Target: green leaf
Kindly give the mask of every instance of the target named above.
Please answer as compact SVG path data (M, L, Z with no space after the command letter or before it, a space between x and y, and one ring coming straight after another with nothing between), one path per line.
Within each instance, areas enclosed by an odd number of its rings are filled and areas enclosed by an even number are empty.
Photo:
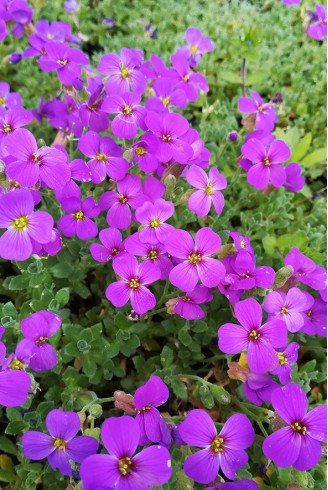
M8 454L12 454L16 456L18 452L18 450L16 446L10 439L5 436L1 436L0 439L0 450Z
M187 401L188 397L187 387L186 386L182 381L178 379L174 379L171 383L172 389L175 395L179 398L184 401Z
M325 163L327 159L327 149L323 147L316 150L315 150L306 156L300 163L306 167L311 167L316 164Z
M275 248L277 245L277 241L275 237L269 236L267 236L262 239L263 245L265 252L269 255L273 255L274 251L275 253Z
M3 482L7 483L11 483L17 480L18 478L19 477L15 474L9 471L0 469L0 481Z
M312 135L311 133L307 133L300 141L299 143L293 152L291 156L290 161L294 162L295 161L297 162L302 159L307 152L311 144L312 139Z
M22 433L26 428L27 430L28 426L24 421L13 421L8 424L6 429L5 432L7 434L12 435L16 435Z
M228 71L224 71L219 73L219 78L225 82L227 82L231 84L241 84L241 79L240 74L237 74L233 72Z
M61 289L56 293L55 298L61 307L65 306L68 303L70 295L70 288L66 287Z

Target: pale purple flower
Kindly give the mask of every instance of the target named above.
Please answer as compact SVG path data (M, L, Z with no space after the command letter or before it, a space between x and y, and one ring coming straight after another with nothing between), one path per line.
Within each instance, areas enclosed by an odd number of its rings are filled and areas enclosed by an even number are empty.
M107 419L102 426L101 435L103 443L109 454L101 454L88 457L81 465L80 473L84 490L114 490L148 490L152 487L160 486L166 483L170 478L172 473L170 455L169 451L164 447L158 445L147 447L134 456L134 454L139 444L140 436L140 430L137 422L131 416L120 417Z
M13 108L14 107L23 105L22 104L21 94L14 92L10 92L10 87L8 83L4 81L0 81L0 109L1 111Z
M194 68L200 63L203 54L213 51L214 47L213 43L209 37L205 37L199 29L195 27L190 27L186 30L185 34L188 45L187 47L183 47L178 50L178 53L182 53L186 55L189 59L190 66Z
M234 312L237 319L241 325L227 323L221 326L218 331L219 341L219 349L226 354L236 354L243 351L247 351L247 360L250 370L257 374L262 374L276 368L278 364L278 357L274 348L284 347L287 343L287 329L285 324L280 320L271 320L262 325L262 309L260 305L256 300L249 298L235 304Z
M185 92L181 89L175 89L175 84L173 80L169 78L160 78L155 81L153 88L156 96L149 98L146 102L146 106L147 110L154 111L159 113L168 112L169 108L173 107L177 107L183 109L186 105L187 101Z
M300 347L299 343L293 342L287 346L283 352L277 352L279 362L277 367L270 373L278 376L280 383L285 384L289 383L291 380L292 363L296 363L298 358L298 350Z
M167 76L171 78L175 83L177 89L182 89L185 93L188 100L192 102L196 101L199 95L197 91L208 92L209 89L207 81L205 76L199 73L192 71L189 64L188 59L186 55L182 53L176 53L171 56L171 62L174 68L168 70Z
M306 32L308 36L318 41L322 41L323 39L327 37L327 24L326 11L324 5L319 4L315 5L314 20L310 24Z
M91 172L86 162L81 159L75 159L69 163L69 167L71 175L70 180L60 189L55 191L55 195L56 199L60 202L70 197L75 197L79 199L81 198L81 192L80 187L73 181L76 180L82 182L91 182Z
M212 203L217 214L220 215L224 206L224 199L223 195L220 191L226 188L227 184L225 177L221 175L216 167L211 167L208 177L203 169L195 165L194 165L187 171L186 178L187 182L198 190L191 195L188 201L188 208L196 214L201 217L205 216L209 213Z
M105 94L103 90L103 86L104 85L100 84L91 90L88 86L89 93L91 92L89 98L87 102L81 104L79 111L79 115L84 128L88 128L93 131L99 132L108 130L109 124L109 118L108 114L103 111L102 108L103 101L105 100Z
M159 268L152 267L145 261L139 264L136 258L129 254L123 254L113 260L113 268L120 281L111 283L107 288L105 293L108 300L116 307L122 307L131 299L131 305L135 313L139 314L143 314L154 308L156 301L154 294L150 292L146 286L158 280L161 274Z
M272 394L279 386L272 378L270 375L264 374L257 374L250 371L246 374L246 379L243 388L246 399L257 406L262 406L263 403L270 403Z
M40 256L46 255L55 256L62 248L62 240L59 232L55 227L52 231L52 233L50 241L44 244L39 245L41 244L34 243L33 254L37 254Z
M326 270L322 267L318 266L309 258L300 252L297 247L292 247L290 251L286 256L284 262L284 266L288 265L292 266L294 270L293 277L298 281L310 287L319 291L326 288L326 283L327 277Z
M95 237L98 233L97 225L90 219L98 216L100 210L91 196L82 201L74 197L62 200L61 205L64 211L69 214L61 217L58 221L58 228L66 237L70 237L77 235L80 240L87 240Z
M153 54L150 57L149 61L147 61L142 64L140 69L147 79L154 80L158 78L165 77L166 77L168 70L160 56Z
M305 311L303 314L304 320L304 324L301 331L309 335L319 335L323 337L327 337L327 303L320 298L322 297L314 298L306 291L302 291L306 298L306 304Z
M153 153L149 151L148 138L150 135L150 141L152 141L151 135L147 133L143 135L142 139L135 143L132 147L134 159L142 171L147 173L156 171L160 163ZM156 152L155 148L152 150Z
M253 442L255 435L254 430L250 422L246 416L242 414L235 414L229 417L218 434L214 423L209 415L203 410L196 409L189 412L186 418L179 426L179 433L182 438L188 445L203 448L203 449L187 457L184 464L184 471L189 478L199 483L207 484L212 482L216 477L220 469L227 478L234 480L236 471L246 464L248 460L248 456L245 451Z
M26 402L31 382L30 376L23 370L1 369L0 372L0 404L5 407L14 407L19 406ZM3 364L6 352L5 346L3 342L0 342L0 365ZM4 327L0 325L0 339L4 332Z
M141 95L133 93L125 93L120 95L114 94L105 99L102 105L102 111L112 114L118 114L114 118L111 124L111 128L114 135L118 138L132 139L136 137L139 126L142 130L146 130L147 128L144 123L144 119L146 114L146 110L143 106L139 105L141 99Z
M256 267L256 260L255 256L248 253L238 252L237 254L231 257L227 257L223 259L223 263L226 269L228 282L231 286L231 290L247 290L255 288L253 287L266 288L270 288L273 284L275 275L275 271L271 267L265 266Z
M250 253L248 254L254 255L254 251L252 247L251 248L251 243L249 237L247 236L243 236L237 232L230 232L225 230L226 235L227 234L233 239L234 245L238 253Z
M74 412L67 412L55 409L49 412L46 418L46 426L50 435L37 431L28 431L23 434L22 439L23 452L24 456L32 460L40 460L47 458L50 466L55 472L58 468L63 475L68 476L72 475L72 468L68 460L80 463L89 456L97 452L99 444L95 438L88 436L80 436L75 438L76 434L81 430L81 423L78 414Z
M285 168L280 165L282 163L286 161L290 158L291 152L287 144L281 140L275 140L269 148L266 148L262 142L255 139L251 139L244 144L241 150L244 157L255 163L249 170L247 176L248 183L259 189L264 189L270 181L274 187L280 187L286 182L286 175Z
M90 250L91 254L94 260L98 262L106 262L123 253L124 251L124 246L122 240L122 236L119 230L115 228L108 228L100 231L99 238L102 244L90 244Z
M5 152L4 144L6 140L9 135L14 133L17 129L28 124L32 121L33 117L32 113L28 111L21 107L15 107L15 109L9 109L2 117L0 113L0 145Z
M169 233L174 229L172 225L165 223L174 213L174 206L172 202L169 202L162 199L157 199L152 203L148 201L138 208L135 213L135 219L143 225L143 229L139 232L140 241L146 243L155 244L159 242L164 243Z
M299 471L306 471L315 466L319 461L321 457L321 444L327 442L327 406L323 405L316 407L307 414L308 401L305 393L297 384L291 383L278 389L272 394L271 401L273 407L278 414L288 425L268 436L264 441L262 448L265 456L273 461L276 466L284 468L292 466Z
M170 234L165 242L167 252L174 257L183 260L171 270L169 278L171 283L183 291L192 291L197 284L199 278L203 285L210 288L218 285L225 273L225 269L222 263L217 260L209 257L221 248L221 238L209 228L202 228L196 233L195 242L189 233L183 230L174 230Z
M189 161L188 160L188 165L196 165L202 168L208 167L210 158L210 151L205 147L204 142L200 137L198 132L194 128L190 128L186 133L182 135L181 139L185 142L189 144L192 148L193 154ZM185 169L182 175L184 175Z
M213 297L211 290L202 285L198 285L191 291L186 293L186 295L178 298L176 303L174 307L174 312L178 315L187 320L198 320L204 317L204 313L202 309L199 305L212 301Z
M263 308L269 315L269 319L277 319L281 320L286 324L288 331L294 333L302 329L304 324L304 320L302 312L304 312L306 308L306 297L302 291L295 287L290 289L286 294L280 291L271 291L266 297L264 301Z
M48 342L49 338L56 334L60 327L62 322L61 318L57 315L49 311L41 310L23 319L21 323L21 330L23 335L30 343L30 350L31 354L29 362L29 367L35 371L40 372L53 369L57 363L57 355L56 351Z
M268 132L272 131L275 125L278 122L278 118L274 108L273 104L269 103L265 103L259 94L254 91L250 91L251 97L252 98L244 97L239 98L238 103L238 109L242 112L249 114L255 114L256 117L255 120L256 129L261 130Z
M292 192L297 192L304 188L305 183L305 179L301 174L302 171L301 166L294 162L290 163L285 167L286 179L284 186L286 189Z

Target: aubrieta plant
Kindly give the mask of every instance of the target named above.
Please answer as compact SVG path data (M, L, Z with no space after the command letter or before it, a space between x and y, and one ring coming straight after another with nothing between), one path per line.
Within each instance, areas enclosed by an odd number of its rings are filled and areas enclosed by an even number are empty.
M176 47L164 56L158 49L138 49L138 35L129 47L115 42L120 20L102 16L106 2L65 1L63 15L72 22L48 19L38 1L0 0L0 39L5 47L16 46L2 63L11 67L0 83L0 256L1 260L0 399L4 435L0 436L0 484L11 490L120 490L181 489L282 490L323 489L326 434L325 375L322 369L326 323L326 273L318 223L321 208L308 204L315 196L310 189L319 174L305 172L306 162L321 163L322 147L307 155L313 136L298 137L305 119L286 118L282 93L274 93L255 76L249 83L247 77L248 48L258 49L253 27L247 34L241 49L241 75L236 88L214 97L220 62L231 57L230 48L221 59L219 39L191 25L168 44ZM324 5L315 5L314 10L302 11L302 42L314 43L320 51L327 31ZM39 107L32 107L12 74L22 66L39 80ZM156 42L163 34L152 21L140 20L143 44ZM84 9L100 15L94 37L83 34ZM287 17L293 9L270 3L262 9L279 9ZM231 117L221 103L220 96L231 100ZM97 41L98 32L112 47L104 50ZM220 118L225 131L220 136L214 131ZM236 83L236 75L222 73L222 79ZM299 0L281 0L286 6L299 5ZM307 222L306 234L298 231ZM205 65L212 55L215 64ZM22 87L28 90L28 75Z

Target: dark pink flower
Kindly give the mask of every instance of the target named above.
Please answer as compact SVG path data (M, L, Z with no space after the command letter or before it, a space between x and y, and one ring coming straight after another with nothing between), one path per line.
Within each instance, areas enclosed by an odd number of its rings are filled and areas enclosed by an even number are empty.
M209 172L209 176L208 177L204 170L194 164L187 172L186 177L187 182L198 190L191 195L188 201L188 205L189 209L201 217L205 216L209 213L212 202L217 214L220 215L223 209L224 203L224 199L223 195L220 191L226 188L227 184L226 180L219 172L216 167L212 167Z
M146 110L143 106L139 105L141 98L140 94L130 93L126 93L119 95L111 95L105 99L102 105L102 111L112 114L118 114L113 120L111 124L111 128L114 135L118 138L133 139L137 135L138 127L144 130L148 128L144 123L144 119L146 114Z
M95 237L98 233L98 226L90 219L98 216L100 210L91 196L82 201L74 197L62 200L61 205L64 211L69 214L61 217L58 221L58 228L65 236L70 237L76 234L80 240L87 240Z

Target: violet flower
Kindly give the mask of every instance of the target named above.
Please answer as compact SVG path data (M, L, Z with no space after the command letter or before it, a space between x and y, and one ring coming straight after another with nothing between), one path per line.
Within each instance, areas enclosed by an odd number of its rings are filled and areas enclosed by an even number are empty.
M182 53L176 53L171 56L171 62L174 68L168 70L167 76L171 78L175 83L177 89L181 89L185 92L187 99L192 102L196 101L198 97L198 90L204 92L208 92L209 89L207 81L205 76L199 73L192 71L188 62L186 55Z
M84 490L106 489L125 490L129 489L140 490L148 490L152 487L165 484L170 478L172 473L170 455L167 449L158 445L147 447L134 456L134 454L139 444L140 436L140 430L137 422L131 416L120 417L107 419L102 426L101 435L103 443L109 454L101 454L88 457L81 465L80 473Z
M189 59L190 66L194 68L200 63L203 54L213 51L214 47L213 43L209 37L205 37L199 29L195 27L190 27L186 30L185 35L188 45L187 47L183 47L178 50L178 53L182 53L187 55Z
M209 257L213 254L218 251L221 246L221 238L209 228L202 228L196 234L195 239L195 243L190 234L183 230L175 230L171 232L165 243L167 251L172 256L182 260L182 262L174 267L171 271L169 277L172 284L183 291L190 291L194 289L197 284L199 278L203 285L210 288L217 286L225 273L225 269L222 263L217 260Z
M88 128L93 131L97 132L106 131L109 126L109 116L102 109L102 104L105 99L105 95L103 92L103 85L101 84L96 86L93 90L87 89L91 92L88 100L86 103L82 103L79 111L79 115L84 128Z
M275 272L271 267L265 266L256 267L256 260L255 256L247 253L239 252L232 257L223 258L223 263L225 267L229 281L232 290L247 290L255 288L253 287L266 288L270 288L274 282Z
M94 260L98 262L107 262L120 254L124 253L124 246L122 240L122 236L120 232L115 228L108 228L100 231L99 238L102 244L90 244L90 250L91 254Z
M15 370L9 369L0 369L0 405L7 407L14 407L19 406L25 403L28 397L28 393L31 382L30 376L22 369ZM3 362L5 357L6 349L4 343L0 341L0 366ZM1 326L0 335L0 339L4 332L4 327Z
M251 139L244 144L241 150L244 157L255 163L249 170L247 176L248 183L259 189L264 189L270 181L274 187L280 187L286 182L286 177L285 168L279 165L290 158L291 152L287 144L281 140L275 140L269 148L266 148L261 141L255 139Z
M135 220L143 224L143 229L139 232L140 241L146 243L155 244L159 242L164 243L169 234L175 227L164 222L174 214L174 206L172 202L168 202L162 199L157 199L154 203L146 202L135 211Z
M209 415L203 410L196 409L189 412L186 418L179 426L179 434L188 445L205 448L187 457L184 464L184 471L189 478L199 483L207 484L212 482L216 477L220 469L224 475L233 480L237 470L246 464L248 460L247 454L244 450L252 444L255 436L254 430L250 422L246 416L242 414L235 414L228 418L219 434L218 434L214 423Z
M33 117L32 112L28 111L21 107L15 107L15 109L9 109L2 117L0 113L0 145L6 154L5 146L5 142L8 136L13 133L19 128L28 124L32 121Z
M81 199L81 192L80 187L73 181L76 180L82 182L91 182L91 173L89 168L87 164L84 160L80 159L76 159L71 161L69 165L71 176L70 180L60 189L55 191L55 196L58 201L61 202L65 199L72 197L76 197L77 199Z
M140 69L146 78L152 80L156 80L157 78L166 77L167 73L168 73L168 69L165 65L161 57L157 55L153 54L150 57L149 61L147 61L142 64Z
M83 436L75 437L81 428L81 423L78 414L74 412L67 412L55 409L49 412L46 418L46 426L50 435L37 431L28 431L23 434L22 439L23 452L24 456L32 460L40 460L47 458L51 467L55 472L57 468L64 475L69 477L72 473L72 468L68 460L80 463L89 456L97 452L99 444L95 438L88 436Z
M58 228L65 236L70 237L77 235L80 240L87 240L95 237L98 233L98 226L90 219L98 216L100 210L91 196L82 201L74 197L62 200L61 205L64 211L69 214L61 217L58 221Z
M246 399L257 406L262 406L263 402L266 403L270 403L272 394L279 386L269 375L265 374L259 374L253 373L249 371L246 376L246 380L243 387L244 392Z
M5 109L10 109L17 106L21 106L22 104L21 94L14 92L10 92L10 87L8 83L4 81L0 81L0 110Z
M322 41L323 39L327 37L327 24L326 11L324 5L318 4L315 6L315 10L314 17L315 15L315 20L311 22L306 32L308 36L318 41Z
M286 256L284 262L284 266L288 265L292 266L294 270L293 277L298 281L316 290L325 289L326 285L327 276L326 272L324 268L316 265L312 260L300 252L297 247L292 247L290 251Z
M278 414L288 425L268 436L264 441L262 448L265 456L270 459L279 467L283 468L292 466L299 471L306 471L315 466L319 461L321 457L321 443L327 442L327 409L326 405L319 406L307 413L308 401L305 393L298 385L291 383L278 389L272 394L271 401L273 407Z
M146 110L143 106L139 105L141 99L141 95L133 93L125 93L121 95L111 95L105 99L102 105L102 111L112 114L118 114L113 120L111 124L111 128L114 135L118 138L132 139L136 137L139 126L142 130L146 130L147 128L144 123L144 119L146 114Z
M306 305L305 310L303 314L304 320L304 324L301 331L309 335L319 335L323 337L327 337L327 303L320 298L314 298L306 291L302 291L306 298Z
M198 320L204 317L204 313L202 309L199 305L212 301L213 295L210 290L204 286L200 285L196 285L196 287L191 291L186 293L185 297L178 297L174 307L174 313L178 315L187 320Z
M153 87L156 97L150 97L146 102L146 108L150 111L154 111L159 113L168 112L170 107L177 107L181 109L185 108L187 101L185 92L181 89L175 89L175 85L174 81L168 78L160 78L155 81Z
M146 178L143 183L143 191L145 198L149 201L153 203L164 195L166 191L166 188L163 182L162 182L155 177L151 175L147 177Z
M293 342L287 346L283 352L277 352L279 362L277 367L270 373L277 375L281 384L288 384L291 380L291 373L292 369L291 364L297 362L298 356L298 350L300 347L299 343Z
M152 136L147 133L142 136L144 137L132 146L133 153L134 159L138 165L141 170L146 173L152 172L156 171L159 165L159 161L152 152L149 151L148 138L150 136L150 141L152 141L151 137ZM157 152L156 150L153 146L153 151Z
M265 103L259 94L254 91L250 91L251 97L252 98L244 97L239 98L238 103L238 110L247 114L255 114L255 124L257 129L269 132L273 130L274 126L278 121L278 118L273 105L269 103Z
M300 166L297 163L294 162L290 163L285 167L286 179L284 186L288 191L295 192L302 190L305 184L305 179L301 174L302 170Z
M53 225L53 219L48 213L41 211L34 212L34 203L32 195L28 190L18 189L13 192L0 196L0 228L8 228L0 238L0 257L9 260L13 260L22 261L28 259L32 253L32 240L42 243L50 242Z
M271 320L262 325L262 309L260 305L256 300L249 298L235 304L235 314L237 319L241 325L237 325L232 323L227 323L221 326L218 331L219 340L218 345L220 350L227 354L236 354L246 350L247 352L247 360L250 370L257 374L262 374L267 371L271 371L277 367L278 363L278 357L273 347L279 348L287 345L287 332L286 325L280 320Z
M248 253L252 255L254 255L254 251L252 247L251 248L251 243L249 237L247 236L243 236L237 232L230 232L226 230L225 229L225 233L231 237L233 239L234 245L238 253Z
M281 320L286 324L288 331L294 333L302 329L304 323L304 319L302 314L305 310L306 306L306 298L303 292L297 288L291 288L286 294L280 291L271 291L266 297L264 301L263 308L269 315L269 319L277 319Z
M191 195L188 201L188 208L196 214L201 217L205 216L209 213L212 202L217 215L220 215L224 206L224 198L220 190L225 189L227 185L226 179L221 175L216 167L211 168L208 176L199 166L194 165L187 171L186 178L187 182L198 190Z
M108 300L116 307L122 307L131 299L131 305L135 313L139 314L143 314L154 308L156 301L154 294L150 292L148 288L145 287L159 279L161 274L159 268L150 267L148 263L144 262L138 263L137 259L133 256L129 254L124 254L113 261L113 268L117 276L120 277L120 281L111 283L107 288L105 293Z

